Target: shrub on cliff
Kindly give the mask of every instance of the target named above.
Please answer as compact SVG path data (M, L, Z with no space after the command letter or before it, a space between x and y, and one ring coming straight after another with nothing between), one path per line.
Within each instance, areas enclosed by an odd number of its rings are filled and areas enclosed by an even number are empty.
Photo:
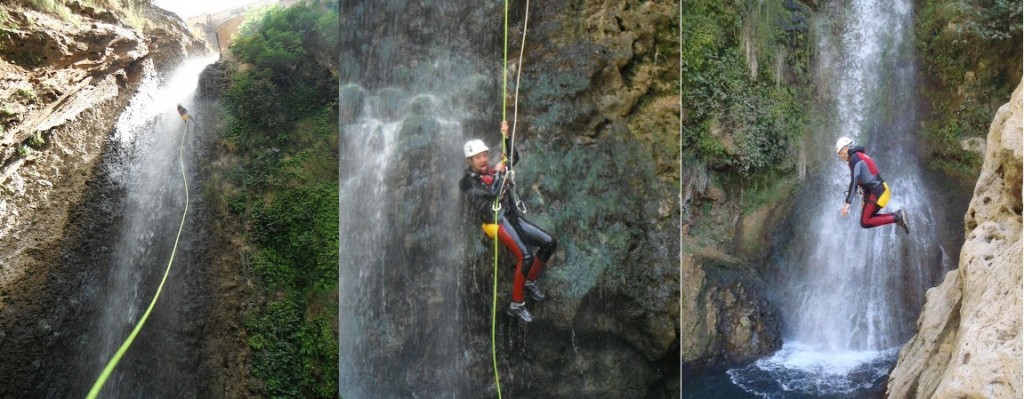
M682 94L683 110L682 148L685 154L695 155L704 163L718 170L739 172L745 175L790 170L793 166L792 147L803 130L807 101L804 87L809 80L806 44L808 33L807 10L793 1L762 5L725 3L714 1L696 1L683 12ZM784 67L767 68L762 65L780 65Z
M1021 78L1022 6L1020 0L930 0L919 10L916 25L917 47L920 52L926 79L922 89L922 98L931 99L931 114L921 131L928 158L932 160L932 166L942 169L945 173L972 183L981 167L981 155L961 148L961 140L972 137L984 137L995 112L1009 97Z
M249 20L240 27L237 39L231 46L231 50L240 62L252 65L249 69L237 75L234 82L227 92L236 107L235 111L239 117L253 122L260 127L287 128L290 123L335 100L337 87L336 79L331 73L329 65L324 65L316 60L332 60L338 57L319 57L318 53L329 52L337 55L337 13L333 19L324 15L333 15L315 6L297 6L287 8L271 7ZM336 38L327 37L333 31Z
M268 9L245 23L230 50L248 68L238 68L226 90L225 111L230 121L224 140L240 159L240 167L232 171L230 209L247 226L246 238L254 247L244 266L259 282L244 322L253 356L250 372L259 396L274 397L330 398L338 395L337 283L338 279L338 142L337 79L328 60L337 59L337 35L337 6L330 8L314 4Z

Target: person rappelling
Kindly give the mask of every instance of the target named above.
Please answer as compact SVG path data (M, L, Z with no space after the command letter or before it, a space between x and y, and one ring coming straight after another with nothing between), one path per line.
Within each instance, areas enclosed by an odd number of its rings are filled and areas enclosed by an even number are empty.
M186 122L189 120L189 116L187 111L181 104L177 104L177 111L182 120Z
M557 241L549 233L527 220L518 209L514 193L515 189L511 171L506 162L513 166L519 161L519 154L512 146L508 133L508 121L502 121L501 130L506 149L511 148L511 157L504 153L502 159L492 167L489 158L489 148L479 139L470 140L464 146L464 153L468 167L459 185L474 213L479 215L485 233L493 239L497 236L500 241L517 259L513 284L512 299L507 312L527 324L533 320L525 305L524 290L534 300L543 300L545 296L538 283L539 274L556 249ZM492 208L497 201L500 207L495 225L495 212ZM530 246L538 247L535 254L530 251Z
M853 140L845 136L838 139L835 145L836 152L841 159L848 163L851 175L849 186L841 213L843 217L848 214L850 205L859 188L863 197L863 205L860 223L861 227L866 229L891 224L897 224L907 234L909 234L909 223L906 211L902 209L898 210L894 213L878 213L889 201L891 192L888 185L881 176L876 164L865 152L865 148L859 145L855 146Z

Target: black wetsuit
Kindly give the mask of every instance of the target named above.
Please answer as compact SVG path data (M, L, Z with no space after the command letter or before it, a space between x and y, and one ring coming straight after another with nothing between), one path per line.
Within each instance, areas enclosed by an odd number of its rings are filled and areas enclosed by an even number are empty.
M524 301L523 292L525 280L536 281L541 270L557 247L557 241L547 232L529 221L518 212L509 193L501 197L501 208L498 219L498 236L503 245L517 257L516 271L513 288L513 302L520 302ZM460 189L466 196L469 205L482 223L489 224L494 223L494 212L492 208L495 199L499 194L507 174L490 169L480 174L468 167L460 183ZM518 151L514 151L510 161L513 165L519 161ZM539 248L534 256L530 250L528 246L535 246ZM510 139L506 138L506 148L511 148ZM505 187L506 192L515 188L509 185Z

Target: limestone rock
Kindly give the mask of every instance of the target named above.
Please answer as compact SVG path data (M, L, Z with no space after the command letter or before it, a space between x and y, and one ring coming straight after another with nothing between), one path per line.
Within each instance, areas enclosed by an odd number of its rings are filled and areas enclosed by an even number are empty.
M682 286L681 337L681 360L685 373L725 363L735 363L767 354L781 346L781 340L779 320L769 306L765 298L760 297L761 288L750 285L757 279L745 275L745 268L739 264L740 260L725 254L714 255L697 251L683 254L681 273Z
M959 269L949 273L941 285L928 291L926 304L918 321L919 332L902 349L898 362L889 379L887 394L891 398L972 397L997 398L1019 398L1022 394L1021 330L1022 326L1022 240L1022 88L1018 86L1009 103L999 109L988 134L984 164L965 221L967 236L961 253Z

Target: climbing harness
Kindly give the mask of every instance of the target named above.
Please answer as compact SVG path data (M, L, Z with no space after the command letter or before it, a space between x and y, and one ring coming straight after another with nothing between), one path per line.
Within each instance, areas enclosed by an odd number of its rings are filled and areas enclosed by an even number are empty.
M498 226L501 208L501 201L506 185L510 186L515 205L522 213L526 213L526 209L519 199L514 188L514 171L511 164L505 155L509 153L506 148L506 140L503 139L501 157L506 169L506 178L502 182L498 194L492 207L494 213L493 234L487 234L492 237L494 258L493 267L493 275L491 325L491 341L492 363L498 399L501 399L500 375L498 370L496 350L496 327L499 247ZM507 111L508 55L508 22L509 2L504 0L504 9L503 72L502 95L502 120L506 121ZM525 3L526 11L524 19L523 34L520 55L518 62L515 93L511 143L511 150L514 151L518 104L519 78L521 70L529 12L529 0ZM485 225L485 231L489 232Z
M186 115L181 116L185 123L185 128L181 136L179 144L179 164L184 184L185 205L181 220L170 258L160 283L157 288L156 292L148 307L134 328L113 356L108 362L88 393L87 399L92 399L96 398L107 380L140 331L150 315L166 281L172 266L178 244L184 224L188 209L189 198L187 178L185 172L183 158L183 147L184 139L188 132L189 126L189 122Z

